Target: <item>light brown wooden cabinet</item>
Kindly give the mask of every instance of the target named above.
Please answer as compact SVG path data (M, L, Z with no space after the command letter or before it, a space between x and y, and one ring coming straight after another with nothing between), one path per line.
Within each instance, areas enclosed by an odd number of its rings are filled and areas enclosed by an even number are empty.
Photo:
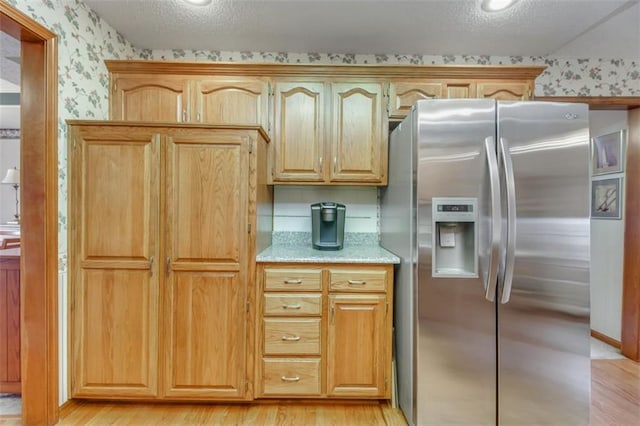
M20 248L0 250L0 393L21 393L21 339L20 332L21 328L20 309Z
M291 182L295 183L299 181L321 183L325 181L326 144L327 137L326 130L327 100L328 96L325 82L321 80L303 80L299 81L274 81L273 86L274 111L273 166L272 178L274 182L279 183Z
M393 265L274 264L258 264L258 306L256 379L259 398L290 397L321 398L363 398L384 399L390 397L391 363L391 338Z
M135 74L123 76L112 75L110 102L110 119L115 120L164 122L171 123L187 122L191 121L191 106L192 91L191 78L184 76Z
M252 396L248 384L252 377L252 346L246 343L253 337L246 308L252 296L255 252L262 249L256 238L258 206L270 203L271 191L266 185L266 168L258 165L257 157L266 155L266 135L257 127L176 125L169 128L160 124L69 121L70 216L69 250L71 302L71 396L87 398L246 399Z
M478 98L491 98L501 100L528 100L532 98L534 82L533 77L529 79L517 80L492 80L458 79L446 79L427 81L420 79L413 80L391 81L389 88L389 104L390 108L389 117L393 119L401 119L407 116L411 108L417 100L432 99Z
M342 82L325 79L312 80L275 80L274 85L274 157L273 182L277 184L348 184L377 185L386 184L387 150L387 123L383 89L383 84L379 82Z
M439 98L465 98L528 99L532 96L535 78L545 69L539 66L364 65L272 64L188 62L121 61L107 60L112 86L110 118L117 120L137 120L261 125L271 137L269 161L271 183L279 185L293 184L330 185L387 185L388 133L389 119L402 120L417 100Z
M531 99L533 92L533 86L532 82L478 82L476 86L477 96L479 98L491 98L499 100L527 100Z
M258 78L225 76L191 77L187 76L155 74L143 75L121 75L113 74L112 79L112 93L110 97L110 118L114 120L163 122L167 123L180 122L215 124L248 125L262 126L266 131L269 127L268 112L268 94L269 86L267 80Z

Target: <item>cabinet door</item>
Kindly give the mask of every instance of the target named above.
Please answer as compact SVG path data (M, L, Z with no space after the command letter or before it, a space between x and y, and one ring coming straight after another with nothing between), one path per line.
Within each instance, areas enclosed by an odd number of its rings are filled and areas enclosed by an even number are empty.
M21 348L20 329L20 255L3 257L3 252L0 252L0 393L21 393L21 361L20 352Z
M330 182L344 182L386 184L387 135L386 128L387 123L386 111L383 107L383 88L381 83L333 83L332 88L332 130Z
M166 122L190 122L189 110L190 86L190 80L184 77L174 76L150 75L148 76L133 76L115 77L112 84L111 107L111 120Z
M208 132L181 134L177 132L167 137L166 174L166 257L163 262L166 278L164 338L165 370L164 396L180 398L243 398L245 393L247 338L245 308L249 265L247 255L248 193L249 155L246 141L235 135Z
M448 81L443 81L444 89L444 97L449 99L460 98L476 98L476 84L471 81L458 80Z
M274 88L275 105L274 110L274 159L273 182L320 182L324 181L323 165L325 161L325 127L327 123L325 119L325 84L321 82L299 82L276 82Z
M74 253L70 281L72 291L71 314L73 353L71 364L73 397L151 397L157 395L157 359L159 291L158 245L159 175L159 138L148 132L136 132L133 128L107 129L99 128L72 130L76 142L71 157L70 186L71 208L70 215L73 219L70 253Z
M406 117L414 104L419 100L434 99L438 99L443 97L443 84L439 82L411 81L413 82L394 82L390 83L389 98L389 117L397 119Z
M389 342L388 335L386 295L358 294L356 295L329 295L329 314L327 360L327 396L388 397L387 358L389 351Z
M477 97L482 98L491 98L499 100L528 100L531 96L531 92L529 83L523 82L514 83L502 82L491 83L483 82L479 82L477 85Z
M268 131L268 111L267 107L268 91L268 85L266 81L257 79L230 77L217 77L201 80L195 82L195 121L214 124L237 124L261 126Z

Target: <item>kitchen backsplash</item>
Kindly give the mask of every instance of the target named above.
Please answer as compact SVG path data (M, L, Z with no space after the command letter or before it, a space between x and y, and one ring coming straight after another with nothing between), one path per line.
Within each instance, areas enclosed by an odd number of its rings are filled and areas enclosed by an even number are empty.
M347 187L303 186L275 186L274 191L274 209L273 228L274 232L311 232L311 212L310 205L319 202L334 202L346 205L345 218L345 233L378 233L378 204L376 187Z

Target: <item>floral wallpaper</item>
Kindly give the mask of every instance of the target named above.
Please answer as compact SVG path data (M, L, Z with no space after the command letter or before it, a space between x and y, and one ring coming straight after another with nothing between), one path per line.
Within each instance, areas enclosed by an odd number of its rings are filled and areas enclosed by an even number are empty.
M240 52L185 50L152 50L135 48L106 22L80 0L1 0L9 3L49 29L59 36L59 229L59 250L62 255L66 253L67 194L66 167L66 119L108 119L108 74L103 59L129 59L211 61L343 64L475 64L498 65L544 65L548 67L536 81L535 94L549 96L640 96L640 59L562 58L549 57L450 56L379 54L363 55L328 53Z

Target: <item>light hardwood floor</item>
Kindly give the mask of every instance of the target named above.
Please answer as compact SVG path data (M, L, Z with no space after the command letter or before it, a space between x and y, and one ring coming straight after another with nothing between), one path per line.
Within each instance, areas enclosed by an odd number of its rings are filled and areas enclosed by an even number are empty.
M288 400L250 404L144 404L97 402L72 402L62 407L60 425L194 425L198 424L215 425L301 425L406 425L402 414L385 403L372 402L354 403L334 403L326 401L318 402ZM640 364L627 359L604 360L592 360L592 387L591 426L640 426ZM19 418L0 418L0 425L20 425Z

